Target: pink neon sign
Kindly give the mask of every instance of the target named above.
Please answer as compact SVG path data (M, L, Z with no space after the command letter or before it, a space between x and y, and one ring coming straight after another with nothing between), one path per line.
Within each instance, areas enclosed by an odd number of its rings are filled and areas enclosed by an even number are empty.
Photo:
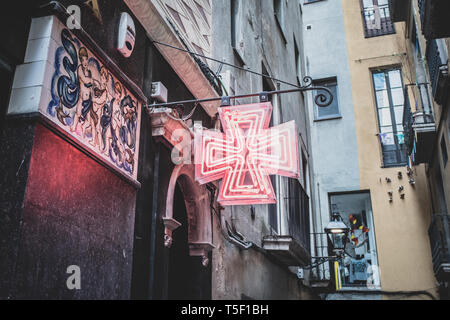
M272 106L270 102L249 105L223 107L219 108L219 116L225 133L209 130L196 130L194 143L195 151L195 168L196 180L202 184L217 180L222 179L218 200L223 206L238 205L265 204L276 203L276 198L269 175L280 175L293 178L299 178L298 142L295 121L288 122L269 129Z

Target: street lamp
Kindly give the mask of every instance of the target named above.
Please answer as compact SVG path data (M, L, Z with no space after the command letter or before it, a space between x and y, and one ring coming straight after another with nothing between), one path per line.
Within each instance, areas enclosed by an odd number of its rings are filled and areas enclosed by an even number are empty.
M328 224L324 229L331 242L333 255L331 256L325 256L311 257L315 262L303 267L303 269L311 269L316 267L327 262L334 261L335 263L339 260L344 256L346 244L348 239L348 235L351 229L343 222L341 217L337 211L334 211L331 220Z
M345 251L346 244L347 242L348 234L350 230L347 226L342 220L341 216L335 211L331 220L324 230L330 239L333 247L332 248L333 253L338 257L341 257Z

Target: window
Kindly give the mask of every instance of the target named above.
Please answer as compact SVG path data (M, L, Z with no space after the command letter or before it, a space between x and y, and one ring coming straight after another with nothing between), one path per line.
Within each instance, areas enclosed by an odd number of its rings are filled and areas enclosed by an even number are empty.
M270 204L268 206L269 224L272 230L273 231L278 234L280 233L280 221L279 209L278 204ZM262 79L262 87L264 92L269 92L276 90L273 84L268 78L264 77ZM270 176L270 179L275 193L278 197L277 179L277 176ZM262 70L262 74L269 76L267 69L264 63L262 61L261 66ZM270 122L270 127L274 127L274 118L272 115ZM271 94L269 97L269 101L273 101L274 98Z
M308 170L308 162L304 152L303 153L303 149L301 152L302 160L302 166L303 180L303 184L305 188L309 188L307 187L308 183L308 178L307 178L309 173Z
M359 287L380 288L380 283L378 269L378 262L373 221L370 194L366 192L362 193L354 193L330 195L330 203L331 213L335 212L339 213L343 222L351 229L346 247L346 254L344 258L339 261L338 274L336 278L339 278L343 287Z
M337 78L332 78L314 81L314 86L318 86L325 87L331 90L333 97L333 102L327 107L319 107L314 100L315 118L316 121L323 120L328 120L332 119L341 118L340 109L339 109L337 85ZM321 93L326 93L322 90L318 90L314 92L314 97Z
M297 179L293 179L289 178L288 181L288 207L288 222L289 234L295 239L310 253L310 230L309 207L309 197Z
M282 0L274 0L274 12L275 16L282 27L283 19L283 11Z
M274 0L273 2L275 19L280 29L284 42L287 43L287 40L284 33L285 32L284 27L285 27L284 22L284 9L283 4L284 0Z
M269 204L268 207L269 224L271 228L271 230L277 234L279 234L279 221L278 208L277 204ZM275 193L277 196L277 184L276 177L274 176L270 176L270 179Z
M440 144L444 168L445 168L448 162L448 156L447 147L446 145L445 136L442 136Z
M392 70L386 70L373 73L373 78L379 123L379 135L382 148L383 160L384 167L391 167L402 166L407 163L405 138L404 136L403 119L404 105L405 99L401 72L400 69L394 69Z
M240 4L239 0L231 0L230 3L231 25L231 44L236 61L235 60L236 64L240 65L242 68L245 64L239 43L238 37L241 31L238 24L238 20L240 11Z
M427 41L426 50L426 61L428 66L430 78L431 85L434 99L437 103L441 105L445 104L445 97L447 91L440 88L442 76L448 72L448 54L445 43L446 39L431 39Z
M389 0L361 0L362 2L364 25L365 36L366 38L379 36L391 34L395 33L394 23L391 19L389 5Z
M412 27L411 44L412 48L415 68L417 89L419 92L421 105L421 109L416 107L416 110L423 110L424 113L428 115L433 115L433 109L430 97L429 90L430 86L427 79L425 61L422 57L423 57L420 42L418 36L418 31L417 26L415 21L413 19L412 23Z
M297 79L299 86L301 86L303 80L302 71L302 64L300 52L298 48L297 43L295 37L294 38L294 45L295 63L295 67Z
M234 48L238 47L237 46L237 39L236 41L237 35L237 19L239 7L239 0L232 0L230 1L231 13L231 46Z

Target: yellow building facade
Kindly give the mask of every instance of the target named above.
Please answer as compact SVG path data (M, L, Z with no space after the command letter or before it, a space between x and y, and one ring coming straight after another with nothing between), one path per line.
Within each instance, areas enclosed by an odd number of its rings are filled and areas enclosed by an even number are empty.
M426 168L424 164L412 167L412 174L408 175L407 165L385 166L382 147L383 131L381 127L382 121L374 74L392 70L399 70L402 77L403 86L414 85L416 76L410 60L412 54L405 23L395 23L393 32L376 36L367 36L367 32L373 30L366 24L371 20L364 15L364 2L359 0L341 0L343 13L348 53L357 141L360 184L362 190L369 190L371 196L381 289L384 299L400 298L387 292L418 291L426 291L437 297L436 281L434 276L428 232L432 214L430 190L426 177ZM412 109L416 105L414 90L407 91ZM414 298L430 298L430 296L418 294L407 295ZM401 128L397 125L399 140Z

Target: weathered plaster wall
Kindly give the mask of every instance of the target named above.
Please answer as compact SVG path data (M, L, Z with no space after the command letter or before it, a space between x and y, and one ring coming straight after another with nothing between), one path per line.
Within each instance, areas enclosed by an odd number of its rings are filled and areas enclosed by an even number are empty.
M212 282L213 292L212 299L227 300L238 300L247 297L260 300L301 300L318 299L318 297L309 292L307 288L302 286L299 282L296 275L289 272L287 268L282 267L270 260L263 254L253 249L245 250L239 249L234 245L225 240L217 226L218 222L215 216L214 223L215 227L214 232L214 244L216 247L213 251L213 262L212 268L213 276ZM261 222L255 221L251 221L249 209L247 212L243 209L236 212L234 220L239 232L243 233L250 239L255 241L257 246L261 246L261 234L267 234L269 231L264 231L265 227Z
M381 167L382 161L379 139L376 135L378 133L376 107L371 76L371 69L379 67L394 66L402 66L405 83L409 83L410 76L405 56L406 52L403 25L395 24L397 34L365 39L359 0L341 0L343 10L352 86L358 149L359 170L361 189L371 191L382 290L427 290L436 286L432 268L430 248L427 232L430 220L430 199L423 166L416 167L415 188L408 184L407 180L397 180L397 172L402 171L404 177L406 173L405 168L385 169ZM402 184L405 188L406 200L400 200L397 189ZM387 191L394 191L394 200L391 205L388 200ZM393 179L391 184L385 183L385 176Z
M300 14L300 5L298 1L283 1L285 16L283 32L275 20L273 2L264 0L239 1L237 20L237 33L236 37L237 49L246 67L254 71L261 72L263 63L270 76L296 84L294 40L301 53L303 52L302 18ZM256 299L305 299L314 297L299 285L295 274L271 261L263 254L253 249L241 250L224 239L218 226L218 222L215 216L214 227L214 244L216 248L213 252L213 299L241 299L243 295ZM231 48L231 16L230 1L214 0L212 3L213 17L222 17L212 21L212 53L214 58L238 65L240 61ZM253 241L257 246L262 247L262 237L271 234L268 219L268 205L255 206L255 220L251 216L251 207L241 207L227 208L223 213L226 217L248 241ZM280 95L281 110L274 110L274 115L278 114L280 123L295 120L299 131L299 141L308 155L309 141L307 126L308 116L300 93ZM230 71L236 80L234 87L235 94L257 93L263 91L263 81L260 76L224 66L222 72ZM259 102L258 97L239 100L240 104ZM283 196L279 196L279 204L284 206ZM281 89L293 88L281 83ZM217 70L218 64L213 64L213 70ZM272 85L276 90L276 82Z
M311 139L314 179L314 198L316 226L315 232L323 232L323 228L330 220L329 193L336 192L344 192L360 190L359 168L354 111L352 97L352 84L350 80L350 71L348 63L347 45L345 37L345 29L343 21L343 14L340 1L321 1L316 3L305 4L302 6L304 14L303 28L306 53L307 74L314 79L322 79L332 77L337 77L337 95L333 98L338 100L341 118L321 121L315 121L315 107L312 102L312 93L310 97L308 106L309 112L309 120L311 124Z

